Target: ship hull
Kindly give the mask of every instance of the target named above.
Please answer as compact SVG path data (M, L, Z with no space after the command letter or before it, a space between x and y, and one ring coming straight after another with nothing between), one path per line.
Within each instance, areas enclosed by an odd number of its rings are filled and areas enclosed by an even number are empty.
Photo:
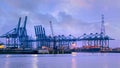
M82 52L100 52L100 48L90 48L88 49L81 49Z

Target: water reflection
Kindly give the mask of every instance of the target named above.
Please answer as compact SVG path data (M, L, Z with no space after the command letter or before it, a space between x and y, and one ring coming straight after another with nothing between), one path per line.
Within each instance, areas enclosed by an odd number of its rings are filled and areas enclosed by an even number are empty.
M77 54L77 52L72 52L72 56L76 56Z
M77 52L72 52L72 68L77 68L76 62L76 58L75 57L77 56Z
M9 59L10 55L7 55L5 56L6 58L4 67L7 68L9 68L10 60Z
M83 53L74 53L65 55L67 54L56 55L54 56L50 54L49 56L49 54L45 55L36 54L24 55L0 55L0 68L120 68L120 59L119 61L120 54L106 54L102 53L104 54L98 53L99 54L95 53L93 54Z
M34 57L38 57L38 55L36 54L31 55Z
M33 61L32 65L33 67L31 68L38 68L37 61L38 63L38 56L39 55L35 54L31 56L33 56Z
M72 61L72 68L77 68L76 65L76 60L73 56Z
M7 56L6 54L6 58L9 58L10 57L9 53Z
M108 63L104 64L104 68L109 68L107 64Z
M76 65L76 61L75 56L77 56L77 52L72 52L72 57L73 55L72 60L72 68L77 68Z

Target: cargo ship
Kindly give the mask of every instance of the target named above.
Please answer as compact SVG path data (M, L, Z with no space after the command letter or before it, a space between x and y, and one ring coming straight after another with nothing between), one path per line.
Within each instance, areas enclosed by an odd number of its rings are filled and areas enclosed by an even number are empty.
M82 52L100 52L101 49L100 46L93 46L87 45L89 46L83 46L81 49Z

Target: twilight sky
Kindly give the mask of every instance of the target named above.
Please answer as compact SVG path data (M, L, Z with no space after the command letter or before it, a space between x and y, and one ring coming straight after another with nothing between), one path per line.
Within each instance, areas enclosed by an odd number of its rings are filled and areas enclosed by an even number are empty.
M0 35L1 35L9 31L15 27L17 26L19 16L20 17L22 17L22 21L24 21L24 16L28 16L27 28L29 35L35 36L34 35L34 26L37 25L42 25L45 27L47 35L50 35L51 33L50 28L49 21L52 21L53 23L54 34L56 35L61 34L67 35L71 34L75 36L79 36L85 33L90 34L88 33L94 32L92 33L100 32L101 14L104 14L105 16L105 21L106 33L113 38L118 39L120 39L120 4L120 0L0 0Z

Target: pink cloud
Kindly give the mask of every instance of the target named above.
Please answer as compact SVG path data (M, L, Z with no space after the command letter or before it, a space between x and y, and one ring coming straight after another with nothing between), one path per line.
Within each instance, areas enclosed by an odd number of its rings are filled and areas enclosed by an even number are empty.
M76 7L81 8L88 8L86 9L91 8L92 8L92 4L96 1L94 0L70 0L71 4Z

